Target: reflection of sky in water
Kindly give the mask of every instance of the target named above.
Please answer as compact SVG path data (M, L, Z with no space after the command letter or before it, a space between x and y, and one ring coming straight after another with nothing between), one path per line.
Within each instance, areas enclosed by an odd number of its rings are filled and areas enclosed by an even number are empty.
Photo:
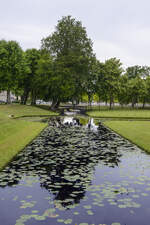
M77 126L73 127L62 124L61 128L50 126L29 146L21 153L17 157L13 162L0 173L0 224L5 225L24 225L73 224L82 224L105 224L110 225L114 223L131 225L148 225L150 218L149 196L150 192L150 156L140 150L126 141L101 126L97 132ZM68 119L72 122L73 118ZM91 125L94 122L90 121Z
M73 123L73 117L64 117L63 123Z

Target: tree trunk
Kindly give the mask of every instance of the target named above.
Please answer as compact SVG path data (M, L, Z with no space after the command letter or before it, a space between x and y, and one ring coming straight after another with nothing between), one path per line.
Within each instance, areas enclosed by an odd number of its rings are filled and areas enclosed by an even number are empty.
M112 107L112 102L110 100L110 104L109 108L111 111Z
M132 108L134 108L135 104L135 102L133 98L132 100Z
M23 103L25 106L28 99L29 93L28 91L24 97L24 101Z
M60 101L58 100L55 107L57 109L59 107L60 103Z
M58 108L60 103L60 101L55 99L53 99L52 102L52 104L50 108L52 109L50 110L54 110Z
M36 93L33 89L31 92L31 105L36 105Z
M115 105L114 100L113 99L112 105L113 103L113 109Z
M11 103L10 90L7 90L7 104L11 104Z
M111 110L112 109L113 101L113 96L110 96L110 105L109 109Z
M24 100L24 95L21 95L21 100L20 104L23 104Z
M22 96L21 97L21 104L26 105L27 100L29 95L29 90L25 89L24 88L24 92Z
M31 104L32 105L36 105L36 97L35 95L32 99Z
M100 110L100 95L99 97L99 112Z
M144 110L145 106L145 100L144 98L142 107Z
M91 109L92 97L89 93L88 96L88 103Z

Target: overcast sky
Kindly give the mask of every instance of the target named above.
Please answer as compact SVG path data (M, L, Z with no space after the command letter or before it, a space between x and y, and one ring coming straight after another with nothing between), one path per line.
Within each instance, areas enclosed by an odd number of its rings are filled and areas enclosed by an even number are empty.
M82 21L83 26L85 26L89 37L92 39L95 53L100 61L104 61L109 58L114 57L119 58L125 66L138 65L150 65L150 0L72 0L0 0L0 39L14 40L18 41L23 49L32 48L40 48L40 43L42 38L48 36L54 30L58 20L64 16L71 15L78 20Z

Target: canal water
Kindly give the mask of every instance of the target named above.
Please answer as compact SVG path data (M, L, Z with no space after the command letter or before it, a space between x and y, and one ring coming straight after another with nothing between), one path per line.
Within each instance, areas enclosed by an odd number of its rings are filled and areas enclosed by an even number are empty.
M150 156L129 142L100 124L96 127L92 119L85 125L81 125L79 120L72 117L58 117L49 121L49 126L28 146L20 153L16 157L4 170L0 172L0 225L56 225L60 224L83 225L150 225Z

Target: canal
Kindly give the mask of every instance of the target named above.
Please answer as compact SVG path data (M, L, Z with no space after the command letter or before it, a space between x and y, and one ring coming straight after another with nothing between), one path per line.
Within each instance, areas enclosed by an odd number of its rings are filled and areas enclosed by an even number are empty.
M97 127L91 118L87 124L82 125L79 118L70 117L59 117L51 119L48 126L36 139L14 158L14 160L0 172L0 225L56 225L60 224L83 225L149 225L150 217L150 206L149 202L150 188L150 156L137 147L105 127L100 123Z

